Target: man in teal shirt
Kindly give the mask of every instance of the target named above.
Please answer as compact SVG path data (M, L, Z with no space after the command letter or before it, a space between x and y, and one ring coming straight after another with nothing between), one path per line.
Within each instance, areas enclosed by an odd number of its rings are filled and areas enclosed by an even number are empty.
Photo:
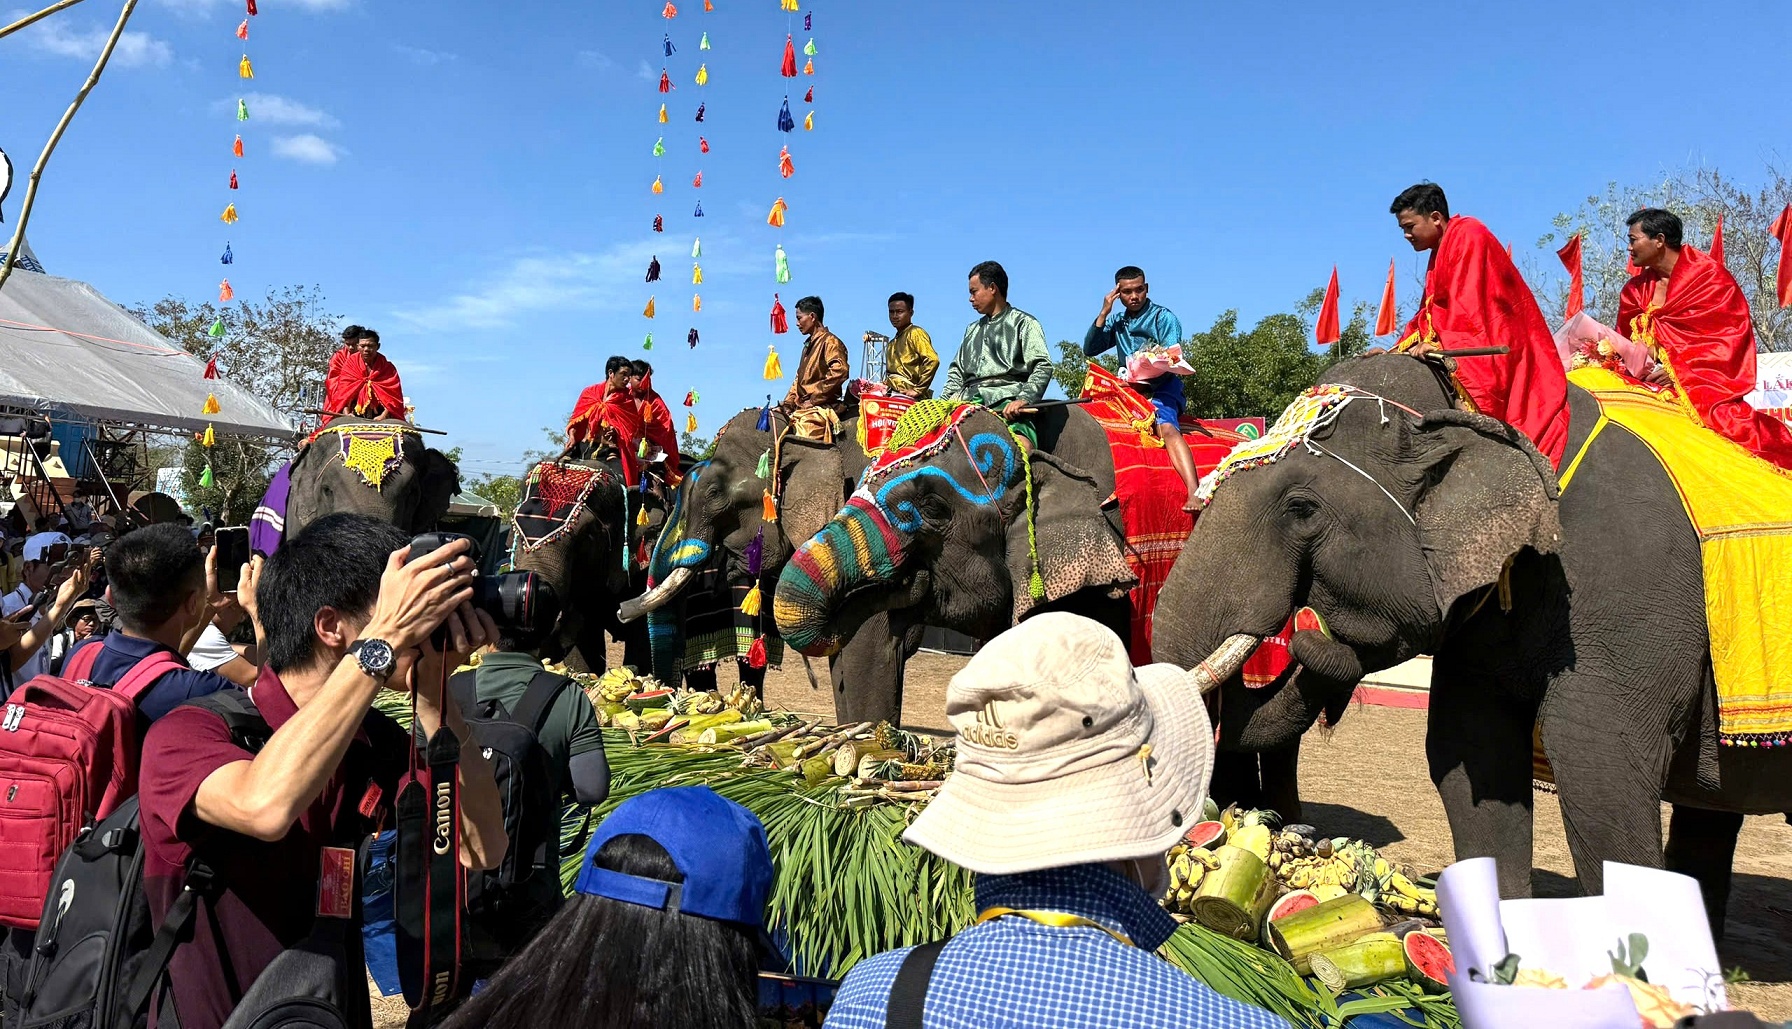
M971 306L982 316L966 328L960 349L949 367L941 399L975 401L1013 421L1041 398L1051 380L1052 364L1041 324L1035 317L1007 303L1008 275L999 263L986 261L972 269L968 281ZM1016 426L1017 430L1031 436L1030 427Z
M1141 350L1158 349L1181 344L1184 335L1179 319L1168 309L1151 301L1144 272L1136 266L1125 266L1115 274L1115 288L1107 294L1100 311L1084 338L1083 351L1090 358L1116 348L1123 364ZM1195 497L1198 478L1190 450L1179 429L1185 393L1180 376L1168 372L1134 386L1150 401L1155 411L1154 432L1164 442L1172 464L1186 486L1185 510L1192 511L1198 507ZM1112 311L1117 300L1122 304L1122 311Z

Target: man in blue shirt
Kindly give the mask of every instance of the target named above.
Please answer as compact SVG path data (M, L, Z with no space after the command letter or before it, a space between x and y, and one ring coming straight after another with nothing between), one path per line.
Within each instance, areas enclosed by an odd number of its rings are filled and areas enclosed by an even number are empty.
M1144 271L1134 265L1121 268L1115 275L1116 287L1106 295L1100 312L1085 336L1083 350L1090 358L1117 348L1122 364L1141 350L1179 346L1184 338L1181 323L1174 313L1150 300ZM1155 409L1155 433L1165 443L1172 465L1186 485L1185 511L1197 510L1195 494L1199 479L1192 456L1179 428L1184 402L1184 389L1179 375L1166 373L1134 386L1147 396ZM1117 313L1112 310L1118 299L1123 309Z
M194 671L187 667L183 649L210 618L207 561L185 526L167 523L140 528L121 537L109 547L104 561L109 583L108 600L116 612L116 624L110 634L72 650L64 668L75 667L75 658L89 647L101 647L86 678L107 685L117 684L135 665L159 651L168 651L181 666L162 675L136 701L145 724L156 720L186 701L235 685L216 673Z
M1165 853L1198 820L1211 773L1211 727L1199 690L1186 671L1166 663L1133 669L1122 640L1091 619L1062 612L1037 615L991 641L951 680L946 705L958 742L955 771L903 838L973 872L978 918L946 944L881 953L855 966L840 986L826 1021L827 1029L880 1029L888 1024L922 1025L924 1029L1160 1029L1176 1025L1214 1029L1288 1029L1271 1013L1224 997L1154 954L1177 927L1156 900L1169 885Z

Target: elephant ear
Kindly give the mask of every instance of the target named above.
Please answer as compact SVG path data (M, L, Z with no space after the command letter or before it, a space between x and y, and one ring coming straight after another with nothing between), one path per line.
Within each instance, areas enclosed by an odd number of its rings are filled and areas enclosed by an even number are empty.
M1413 437L1426 482L1413 517L1429 569L1440 614L1447 615L1457 598L1498 581L1508 559L1527 547L1541 554L1554 553L1562 536L1557 507L1559 494L1552 465L1520 431L1507 424L1479 414L1445 409L1428 414Z
M412 519L411 532L423 532L433 528L448 509L455 494L460 490L458 467L439 450L431 448L424 452L420 469L421 481L417 502Z
M1014 620L1016 624L1038 604L1057 601L1086 588L1129 588L1136 580L1101 509L1102 495L1093 476L1084 470L1036 449L1029 458L1034 498L1033 536L1030 540L1024 485L1015 488L1009 499L1013 509L1007 518L1007 559L1013 590ZM1035 598L1029 589L1036 553L1045 596Z
M839 447L814 445L790 436L785 439L779 472L782 484L778 527L792 547L798 546L816 536L845 505L846 480Z

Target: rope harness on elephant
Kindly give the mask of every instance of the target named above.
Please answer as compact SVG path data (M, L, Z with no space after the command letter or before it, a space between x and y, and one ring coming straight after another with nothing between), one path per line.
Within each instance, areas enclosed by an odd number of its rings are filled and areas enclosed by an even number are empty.
M616 481L616 474L605 466L549 460L541 462L531 470L524 484L523 496L512 516L512 522L518 544L525 553L532 553L561 538L571 531L580 512L586 508L589 495L600 485ZM627 500L625 495L625 526Z
M365 424L325 425L313 439L332 433L338 437L337 455L349 469L355 471L363 483L383 492L383 482L403 465L403 437L419 435L415 429L400 425L371 427Z

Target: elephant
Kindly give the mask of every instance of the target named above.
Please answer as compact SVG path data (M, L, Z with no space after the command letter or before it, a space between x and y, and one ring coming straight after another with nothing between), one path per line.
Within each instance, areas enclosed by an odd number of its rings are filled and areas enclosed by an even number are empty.
M694 584L707 577L725 590L731 584L757 584L767 599L793 551L792 540L804 541L822 528L841 505L850 486L869 461L857 440L857 415L845 416L833 444L814 443L787 434L776 448L776 465L773 469L774 432L758 428L762 417L782 429L785 420L776 412L751 407L732 418L718 434L713 456L690 469L670 502L666 523L651 556L653 585L639 597L622 605L619 617L626 623L660 611L661 632L681 632L682 618L672 617L674 601L694 601ZM877 618L829 660L836 716L842 723L899 719L903 662L920 646L919 624L894 632L887 619ZM780 482L775 521L764 518L765 499L772 485L761 473L762 466ZM761 552L758 579L749 571L748 549L758 539ZM655 657L655 668L681 661L682 646L667 645L678 657Z
M1127 639L1131 614L1126 592L1136 580L1121 550L1118 510L1103 511L1115 487L1114 463L1106 432L1085 410L1069 405L1042 405L1033 421L1039 443L1030 449L1019 442L1001 417L985 409L928 401L958 420L955 428L927 437L910 456L880 464L864 477L847 504L801 547L781 573L774 605L779 631L791 645L808 655L832 654L863 631L873 618L890 618L895 626L933 624L986 640L1040 610L1068 610L1094 617Z
M290 465L284 533L289 538L323 515L342 512L363 514L393 524L411 534L431 529L447 510L460 485L457 467L440 450L425 447L420 433L401 423L337 418L312 442L302 447Z
M1613 423L1595 434L1601 411L1592 394L1570 384L1569 489L1563 490L1549 461L1517 429L1458 407L1448 370L1437 363L1395 354L1356 358L1332 367L1321 380L1350 398L1301 433L1272 432L1288 449L1214 476L1211 497L1160 596L1153 657L1188 667L1203 665L1219 680L1220 747L1234 752L1286 747L1322 715L1339 716L1361 676L1422 654L1434 655L1426 750L1430 774L1446 809L1458 858L1494 856L1504 896L1529 895L1532 863L1532 744L1535 731L1553 768L1573 859L1583 890L1601 892L1604 860L1686 871L1700 880L1715 929L1720 933L1735 840L1743 816L1792 809L1792 750L1719 746L1699 541L1664 467L1644 441ZM1296 632L1288 644L1297 666L1268 687L1247 691L1237 673L1242 645L1270 634L1303 605L1321 614L1325 628ZM1674 807L1664 852L1659 807L1664 798Z

